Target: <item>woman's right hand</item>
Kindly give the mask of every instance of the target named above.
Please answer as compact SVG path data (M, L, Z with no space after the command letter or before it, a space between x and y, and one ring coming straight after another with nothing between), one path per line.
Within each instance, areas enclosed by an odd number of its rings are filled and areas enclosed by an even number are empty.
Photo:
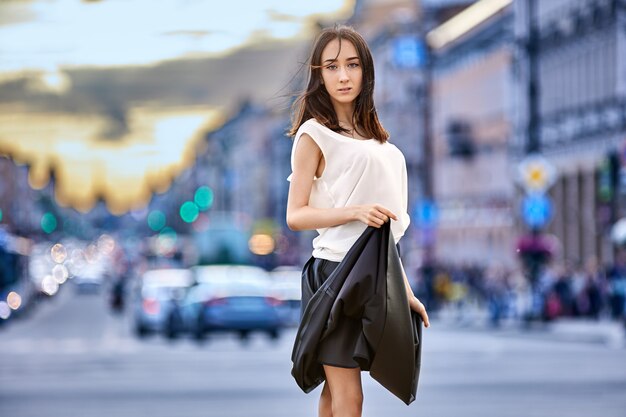
M398 220L397 216L389 210L383 206L378 204L369 204L365 205L361 205L353 206L354 210L354 219L362 222L369 226L373 226L379 228L390 219Z

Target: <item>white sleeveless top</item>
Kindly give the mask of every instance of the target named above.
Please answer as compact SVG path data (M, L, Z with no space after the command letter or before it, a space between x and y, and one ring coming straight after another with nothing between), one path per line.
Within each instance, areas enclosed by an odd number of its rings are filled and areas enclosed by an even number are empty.
M325 166L321 178L314 178L308 206L319 208L328 208L367 204L380 204L396 214L398 221L391 220L391 228L396 244L404 234L410 222L410 218L407 212L408 195L406 161L402 153L395 145L388 142L383 144L375 139L363 140L349 138L331 130L313 119L309 119L297 130L292 147L291 160L292 171L294 166L295 150L299 139L304 132L316 142L324 156ZM313 257L340 262L368 225L360 221L353 221L342 225L318 229L319 235L313 241ZM291 181L291 174L286 180Z

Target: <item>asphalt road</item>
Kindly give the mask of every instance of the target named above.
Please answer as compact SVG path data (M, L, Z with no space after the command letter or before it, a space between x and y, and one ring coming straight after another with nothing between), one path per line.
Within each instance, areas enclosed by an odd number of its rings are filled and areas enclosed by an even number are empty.
M286 331L278 341L272 341L264 335L254 336L244 345L235 337L225 336L211 339L201 345L188 338L171 342L159 337L138 340L132 335L129 317L111 315L102 295L75 295L69 286L39 307L33 315L0 328L0 416L21 417L107 416L198 417L283 417L315 416L320 387L308 395L300 391L290 375L290 353L295 330ZM493 417L578 416L626 417L626 349L622 346L553 340L548 336L536 337L482 330L462 330L438 325L436 321L424 333L423 365L417 401L407 407L363 372L364 397L364 416Z

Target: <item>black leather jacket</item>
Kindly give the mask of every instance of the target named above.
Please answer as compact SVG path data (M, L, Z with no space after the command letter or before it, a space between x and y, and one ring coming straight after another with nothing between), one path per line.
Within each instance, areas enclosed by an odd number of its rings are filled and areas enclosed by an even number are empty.
M337 327L337 323L345 316L360 318L362 326L354 358L362 370L369 371L373 378L408 405L415 400L420 371L422 326L421 317L409 308L400 259L390 231L390 223L386 222L381 228L368 227L351 248L342 261L310 300L303 313L292 351L292 374L300 388L307 394L325 380L323 366L317 362L317 344Z

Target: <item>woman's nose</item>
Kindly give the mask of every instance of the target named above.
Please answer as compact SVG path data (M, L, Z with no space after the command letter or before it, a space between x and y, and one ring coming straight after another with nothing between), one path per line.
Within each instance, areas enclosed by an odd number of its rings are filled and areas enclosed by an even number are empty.
M341 67L339 71L339 77L340 81L346 81L348 80L348 76L347 69L343 67Z

